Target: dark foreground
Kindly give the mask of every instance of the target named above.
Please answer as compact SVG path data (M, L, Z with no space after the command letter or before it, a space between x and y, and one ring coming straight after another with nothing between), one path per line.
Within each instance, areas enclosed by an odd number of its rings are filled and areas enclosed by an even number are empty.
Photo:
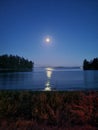
M84 91L80 92L42 92L22 91L0 91L0 130L97 130L98 126L98 92L90 92Z

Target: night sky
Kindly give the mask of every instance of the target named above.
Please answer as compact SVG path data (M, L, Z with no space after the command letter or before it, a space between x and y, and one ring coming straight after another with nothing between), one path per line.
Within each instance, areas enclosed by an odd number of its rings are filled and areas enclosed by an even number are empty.
M31 60L35 62L35 66L43 65L58 66L81 66L83 61L85 58L89 60L95 57L98 57L98 0L0 0L0 55L5 54L10 54L22 56ZM45 37L50 37L51 42L48 45L45 41Z

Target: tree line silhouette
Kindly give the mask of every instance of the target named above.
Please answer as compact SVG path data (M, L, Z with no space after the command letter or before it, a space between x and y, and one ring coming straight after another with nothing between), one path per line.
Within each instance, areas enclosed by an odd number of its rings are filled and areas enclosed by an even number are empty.
M1 55L0 58L0 70L7 70L20 71L20 70L23 71L28 70L26 71L32 70L34 63L33 62L28 60L29 59L23 59L25 58L15 55L17 56L11 55L4 54L6 55Z
M93 60L89 61L85 59L83 62L83 69L86 70L98 70L98 58L94 58Z

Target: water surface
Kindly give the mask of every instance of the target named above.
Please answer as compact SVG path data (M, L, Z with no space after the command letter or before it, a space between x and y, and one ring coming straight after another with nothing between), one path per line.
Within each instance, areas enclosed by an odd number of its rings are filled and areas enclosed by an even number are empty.
M35 69L31 72L14 72L0 73L0 89L10 89L14 90L19 89L36 90L45 90L45 88L51 88L53 90L98 90L98 71L84 71L80 69L62 69L44 68L33 68Z

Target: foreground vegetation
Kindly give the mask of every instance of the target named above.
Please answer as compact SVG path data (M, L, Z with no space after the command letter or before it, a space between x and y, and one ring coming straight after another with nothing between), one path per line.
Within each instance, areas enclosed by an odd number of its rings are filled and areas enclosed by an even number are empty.
M79 130L97 130L98 124L98 92L48 92L42 92L22 91L0 91L0 129L9 130L15 129L22 130L20 129L31 130Z
M1 55L0 58L0 71L6 71L4 72L9 71L28 71L32 70L34 63L33 62L28 60L29 59L25 59L22 57L20 57L16 55L17 56L11 55L10 55L4 54L6 55Z

